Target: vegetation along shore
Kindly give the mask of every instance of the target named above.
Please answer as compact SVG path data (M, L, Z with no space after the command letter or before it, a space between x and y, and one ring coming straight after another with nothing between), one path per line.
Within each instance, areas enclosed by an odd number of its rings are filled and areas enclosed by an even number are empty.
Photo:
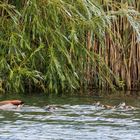
M78 89L87 88L105 89L140 90L140 0L80 0L35 0L0 0L0 92L21 92L37 90L47 92L57 93L61 91L73 91Z

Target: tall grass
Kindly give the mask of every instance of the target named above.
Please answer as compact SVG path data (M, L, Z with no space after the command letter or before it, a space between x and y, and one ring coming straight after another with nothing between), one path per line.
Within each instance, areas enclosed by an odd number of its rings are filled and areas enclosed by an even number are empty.
M117 2L110 0L107 1L83 0L23 0L22 2L18 0L1 0L0 3L0 91L22 92L25 92L27 88L29 91L36 90L42 90L45 92L51 92L72 91L76 89L81 89L82 87L103 88L107 88L124 87L125 84L128 89L132 86L132 80L139 79L139 52L138 41L140 33L139 12L139 2L123 1ZM134 68L134 73L131 69ZM135 74L137 70L137 75Z
M107 35L105 40L107 48L106 51L106 63L111 69L115 75L118 75L119 79L123 82L124 86L125 89L129 89L130 90L135 89L139 89L140 87L140 75L139 71L140 63L139 59L140 57L139 53L140 43L140 2L131 0L127 1L125 0L121 0L121 1L117 3L117 6L115 1L112 1L112 3L103 3L107 10L107 12L113 11L119 13L119 14L116 19L112 19L112 25L109 29L111 32Z

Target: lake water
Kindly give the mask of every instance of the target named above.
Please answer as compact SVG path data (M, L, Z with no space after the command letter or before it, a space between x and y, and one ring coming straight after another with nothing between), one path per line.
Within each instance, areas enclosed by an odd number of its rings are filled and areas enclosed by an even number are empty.
M47 96L42 94L22 95L18 94L18 95L13 94L5 95L0 95L0 100L15 99L20 99L25 101L25 105L20 109L5 111L0 110L0 140L140 140L140 98L139 93L132 95L131 94L123 95L125 94L97 95L92 94L88 95L75 95L67 96L69 95L57 96ZM126 104L131 105L137 107L137 108L133 110L119 109L105 109L101 107L97 107L92 104L99 100L102 104L117 105L122 102L126 102ZM45 110L47 105L57 105L56 109Z

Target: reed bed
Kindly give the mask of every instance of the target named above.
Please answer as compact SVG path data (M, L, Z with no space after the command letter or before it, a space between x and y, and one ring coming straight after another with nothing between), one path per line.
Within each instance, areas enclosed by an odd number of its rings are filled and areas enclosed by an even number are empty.
M67 91L71 91L90 88L107 89L139 89L140 85L140 15L140 2L128 0L130 1L121 0L116 2L115 0L99 0L98 2L94 0L21 0L1 0L0 3L0 90L3 92L12 92L41 91L55 93L59 93Z

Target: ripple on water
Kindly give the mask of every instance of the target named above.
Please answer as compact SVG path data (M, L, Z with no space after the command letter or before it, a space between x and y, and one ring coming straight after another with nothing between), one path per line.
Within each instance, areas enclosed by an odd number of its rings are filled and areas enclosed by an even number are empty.
M43 108L34 106L24 106L21 110L11 111L0 111L0 140L50 140L56 140L60 139L65 140L77 140L79 139L84 140L86 139L91 140L95 139L100 140L100 139L109 140L139 140L140 134L140 110L126 110L128 111L122 110L107 110L90 105L63 105L62 107L54 110L47 111Z

